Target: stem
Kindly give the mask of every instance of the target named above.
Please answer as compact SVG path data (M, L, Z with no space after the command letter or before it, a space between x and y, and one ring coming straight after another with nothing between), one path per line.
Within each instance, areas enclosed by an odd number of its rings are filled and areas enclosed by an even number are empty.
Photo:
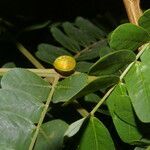
M41 126L43 121L48 109L50 103L55 89L56 84L58 83L59 77L55 77L54 83L53 84L51 90L47 99L47 101L45 105L45 108L44 108L42 113L41 114L39 122L36 128L36 130L31 141L31 143L29 147L29 150L32 150L34 146L36 140Z
M93 109L90 113L92 114L90 115L94 115L94 114L97 110L103 103L106 99L111 93L114 89L116 85L112 87L104 96L99 102Z
M17 42L16 45L18 49L30 62L37 68L44 69L44 66L31 54L21 43Z
M138 25L138 20L142 14L142 12L140 8L140 0L123 0L127 14L130 22L136 25Z
M74 58L78 58L81 54L87 51L95 46L100 42L102 42L106 39L102 39L88 46L79 52L74 56Z
M121 75L120 77L120 81L123 79L130 69L136 62L146 49L150 47L150 43L146 43L148 44L143 45L142 50L137 54L136 59L136 60L129 65L128 66ZM94 115L94 114L97 110L103 103L108 97L115 88L116 86L115 84L104 96L99 102L93 109L90 113L92 114L90 115Z
M32 72L37 74L38 75L42 77L58 76L62 77L61 76L61 74L60 76L57 72L56 73L54 69L26 69ZM5 73L13 69L14 68L0 68L0 76L4 75Z
M76 109L80 114L82 117L86 117L90 114L89 113L86 109L82 108L80 104L79 105L78 101L75 100L74 103L74 105Z

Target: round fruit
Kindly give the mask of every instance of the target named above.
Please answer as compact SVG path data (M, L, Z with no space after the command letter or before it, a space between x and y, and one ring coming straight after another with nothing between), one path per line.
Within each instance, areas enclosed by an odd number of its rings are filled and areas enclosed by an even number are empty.
M76 62L74 58L70 56L64 55L63 56L59 56L58 59L57 57L53 64L55 69L56 69L56 72L57 70L60 74L65 75L69 74L73 72L74 72L74 70L76 66Z

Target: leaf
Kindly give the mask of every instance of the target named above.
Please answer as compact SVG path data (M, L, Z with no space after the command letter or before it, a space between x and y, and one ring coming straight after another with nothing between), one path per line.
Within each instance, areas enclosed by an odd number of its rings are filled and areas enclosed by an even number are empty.
M125 80L129 94L130 97L135 111L139 119L143 122L150 122L150 92L149 94L150 88L150 82L149 78L150 76L150 72L149 65L144 65L141 63L136 63L130 70L125 78Z
M117 85L115 89L108 98L107 101L107 105L108 107L113 120L113 122L118 133L120 137L124 142L132 144L137 141L140 141L142 137L142 136L139 131L136 123L135 118L134 112L130 101L130 97L127 94L126 88L124 84L122 83L121 83Z
M89 45L94 42L95 42L95 39L90 36L85 32L77 28L70 23L69 22L65 22L64 24L63 22L63 26L64 30L68 36L78 42L81 46L85 47Z
M79 45L75 40L71 39L67 36L61 31L57 28L56 27L52 27L51 30L53 36L59 43L70 51L75 52L73 53L77 53L80 49L80 46Z
M99 41L95 43L94 44L89 46L90 47L87 47L79 53L79 54L76 58L77 61L90 60L97 58L99 58L99 54L100 48L106 45L107 44L106 40L102 40L100 41Z
M83 134L82 134L80 142L78 147L77 150L106 150L110 149L108 150L115 150L115 147L112 139L111 138L111 137L106 127L96 118L92 116L91 116L89 121L88 121L87 125L83 131Z
M142 28L138 26L134 25L130 23L126 23L126 24L121 25L115 29L111 36L110 45L110 47L114 49L114 50L127 49L131 50L135 50L150 40L150 37L148 33Z
M48 21L36 24L29 26L24 28L22 32L25 32L37 30L47 27L49 24L50 26L51 21L49 19Z
M40 132L38 136L37 140L35 144L34 150L57 150L62 149L63 145L63 140L64 134L68 127L68 124L61 120L53 120L51 121L50 121L46 123L42 124L41 129L40 127Z
M146 148L138 147L137 147L133 150L146 150Z
M73 136L78 133L78 132L81 128L86 119L87 118L83 118L74 122L70 125L69 126L64 135L64 137L69 137L69 138Z
M88 62L84 61L81 61L77 63L76 70L77 71L84 73L89 71L89 69L92 65L93 63Z
M102 57L94 64L91 67L89 71L89 74L92 75L106 75L116 73L120 69L130 63L134 61L135 59L135 55L132 51L126 50L118 50L120 51L113 52L106 55Z
M17 115L19 115L32 121L32 122L37 123L39 120L41 113L43 109L44 104L40 102L36 99L27 93L24 92L19 90L8 90L0 89L0 111L10 111Z
M16 150L27 150L29 145L31 141L30 142L34 129L35 131L35 127L33 123L29 120L13 113L4 111L0 111L0 145L4 145L10 148L14 148Z
M89 93L91 94L86 95L84 99L86 102L98 103L101 99L98 95L94 93Z
M147 31L150 35L150 9L149 9L145 11L138 21L139 25L145 29L146 31L147 29Z
M76 25L82 30L85 32L86 32L92 37L96 39L100 39L105 36L105 32L99 28L89 21L81 17L77 17L75 21L75 25Z
M150 87L150 81L149 79L150 75L150 71L149 67L150 63L149 59L150 57L150 45L148 45L145 50L141 57L141 62L136 62L134 66L132 67L128 73L125 78L125 80L131 101L135 111L139 119L143 122L150 122L150 114L149 116L150 110L150 93L149 95Z
M40 77L33 73L27 70L16 68L10 71L6 74L3 77L1 81L1 85L3 89L8 89L12 90L16 89L21 90L30 94L36 98L40 101L46 101L46 100L51 88L48 82L45 81L40 78Z
M4 68L13 68L17 66L12 62L9 62L5 64L1 67Z
M39 44L38 47L38 51L36 52L36 56L43 61L50 64L53 64L54 60L58 57L62 55L71 55L69 52L61 48L48 44L41 43L43 44Z
M100 57L102 57L114 51L113 49L106 45L104 45L104 46L100 48L99 53Z
M98 77L92 76L88 76L88 75L83 73L79 73L71 76L58 83L53 96L53 101L54 103L63 102L67 102L73 100L86 94L91 93L105 87L105 88L111 86L117 82L118 82L118 77L110 75L111 76L102 76Z

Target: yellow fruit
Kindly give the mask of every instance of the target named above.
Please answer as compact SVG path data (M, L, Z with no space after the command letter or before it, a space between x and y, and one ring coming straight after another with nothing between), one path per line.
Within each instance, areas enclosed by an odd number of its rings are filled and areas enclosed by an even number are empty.
M67 75L72 73L73 72L74 72L76 66L76 62L74 58L70 56L64 55L62 56L61 56L57 58L56 59L53 64L53 65L56 70L57 71L61 74L63 75Z

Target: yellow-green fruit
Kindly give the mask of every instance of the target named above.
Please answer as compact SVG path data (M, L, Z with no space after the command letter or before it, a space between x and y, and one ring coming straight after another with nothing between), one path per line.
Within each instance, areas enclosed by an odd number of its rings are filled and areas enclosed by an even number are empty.
M74 58L70 56L64 55L62 56L61 56L57 58L56 59L53 64L55 69L60 73L63 75L66 75L73 72L76 66L76 62Z

